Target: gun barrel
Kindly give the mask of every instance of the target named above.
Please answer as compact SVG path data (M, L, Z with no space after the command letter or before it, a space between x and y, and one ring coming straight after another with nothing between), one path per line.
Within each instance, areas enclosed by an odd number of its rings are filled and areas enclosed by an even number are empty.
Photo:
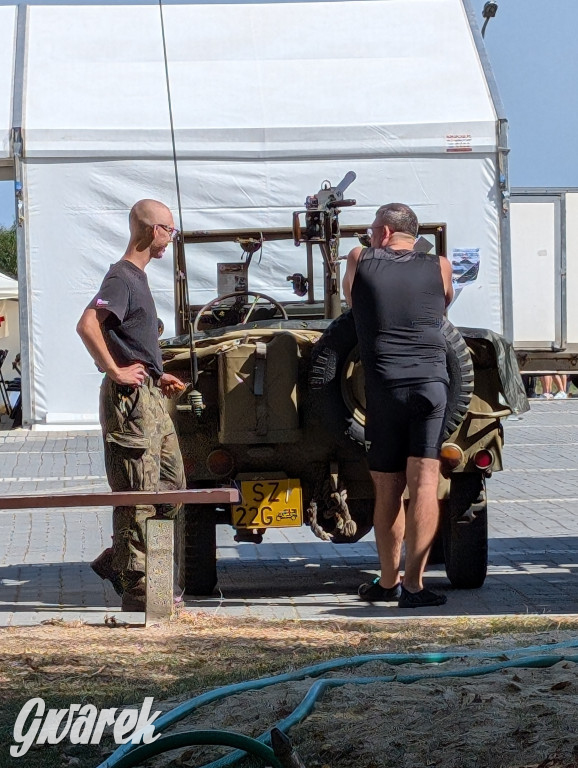
M335 188L336 193L342 193L355 181L356 177L356 173L353 171L349 171L342 180Z

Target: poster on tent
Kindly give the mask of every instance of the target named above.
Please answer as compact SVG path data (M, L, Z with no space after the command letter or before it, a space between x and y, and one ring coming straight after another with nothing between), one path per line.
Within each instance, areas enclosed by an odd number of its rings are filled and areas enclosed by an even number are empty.
M452 281L454 289L454 301L464 288L476 281L479 272L480 262L480 248L463 248L461 249L453 249L451 258L452 270Z

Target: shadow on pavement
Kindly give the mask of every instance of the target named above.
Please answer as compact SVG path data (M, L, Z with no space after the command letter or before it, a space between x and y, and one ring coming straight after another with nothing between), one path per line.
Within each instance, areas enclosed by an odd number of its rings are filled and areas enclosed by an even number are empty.
M300 542L293 556L262 559L241 558L223 558L218 563L219 590L211 597L187 596L186 605L194 610L213 610L222 606L225 614L288 618L334 617L364 619L408 615L484 615L532 613L578 613L578 537L537 538L495 539L490 540L490 567L485 585L480 590L453 590L442 566L429 566L427 574L427 585L448 595L446 606L418 611L400 611L395 604L370 605L357 600L357 589L360 583L373 579L379 567L374 544L370 542L347 554L348 544L338 548L340 556L319 557L319 544ZM119 610L119 599L110 585L100 580L86 562L23 564L0 568L0 612L32 612ZM269 552L277 547L285 554L286 545L269 544Z
M85 611L119 608L120 599L109 584L102 581L91 569L88 563L71 562L54 564L24 564L8 566L0 568L0 612L13 611L53 611L61 609L72 609Z

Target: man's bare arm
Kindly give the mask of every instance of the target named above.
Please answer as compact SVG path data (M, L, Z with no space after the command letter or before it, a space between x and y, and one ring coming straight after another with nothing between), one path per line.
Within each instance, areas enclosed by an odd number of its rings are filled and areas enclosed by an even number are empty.
M98 367L117 383L122 385L141 386L146 375L146 371L143 363L135 363L125 367L120 367L116 365L106 345L101 326L109 313L105 310L96 310L88 307L84 312L79 321L76 329L88 351Z
M444 288L446 308L452 301L454 294L452 279L452 266L448 258L444 256L440 256L440 265Z
M342 284L344 296L347 304L350 308L352 305L351 291L352 289L353 283L357 269L358 262L363 249L362 247L356 247L349 252L347 259L347 264L345 273Z

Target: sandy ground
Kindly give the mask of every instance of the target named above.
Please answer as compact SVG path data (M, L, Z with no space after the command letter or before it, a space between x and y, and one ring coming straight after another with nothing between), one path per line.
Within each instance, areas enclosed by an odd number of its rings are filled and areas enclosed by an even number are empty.
M511 668L474 677L455 677L426 679L408 684L398 681L361 684L354 681L373 676L434 675L490 666L508 659L475 659L463 657L440 664L407 664L399 667L377 661L327 676L352 681L326 691L309 717L289 732L307 768L426 768L516 768L543 764L544 768L578 765L577 707L578 703L578 651L556 651L577 660L563 660L548 668L533 669ZM264 690L247 692L209 706L179 724L174 730L196 728L225 728L256 737L288 715L300 702L315 680L310 678L303 681L276 685ZM174 763L176 753L155 760L154 766L199 766L224 753L217 748L196 748L185 751Z
M288 732L307 768L517 768L578 768L578 731L576 727L578 703L578 649L555 649L554 643L578 640L577 621L518 617L517 621L479 622L468 620L408 622L381 625L241 622L189 615L174 623L147 628L50 625L33 629L17 628L0 633L0 711L4 706L6 715L0 718L0 742L8 743L16 714L29 696L44 696L49 706L67 706L72 702L93 702L99 707L143 702L144 696L154 696L154 710L169 711L180 703L223 684L251 680L344 656L381 653L456 654L449 662L396 665L374 660L361 666L336 670L324 677L346 681L325 691L310 715ZM226 729L257 737L289 715L319 678L306 678L232 696L200 708L166 733L195 729ZM31 750L26 758L29 768L95 768L114 748L110 738L91 748L67 744ZM145 764L157 768L202 766L225 752L215 747L197 747L156 757ZM514 655L513 650L532 646L546 646L541 655L555 657L550 668L506 668L476 676L459 674L538 654L528 651ZM358 682L362 678L395 677L395 680ZM4 763L0 747L0 765L20 765L16 759ZM421 676L419 681L403 682L407 675ZM474 651L482 654L477 658L466 655Z

